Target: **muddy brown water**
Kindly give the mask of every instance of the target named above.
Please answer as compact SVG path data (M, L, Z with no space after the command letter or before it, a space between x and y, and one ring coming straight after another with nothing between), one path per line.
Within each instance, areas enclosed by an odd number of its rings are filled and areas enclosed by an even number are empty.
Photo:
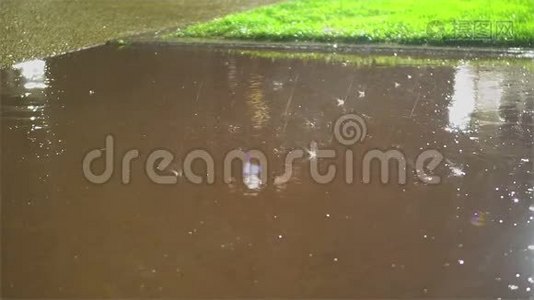
M534 72L532 58L465 59L394 55L333 55L150 46L119 47L107 46L40 61L27 62L2 71L2 248L2 295L9 297L504 297L529 297L534 287L534 120ZM351 185L340 175L328 184L317 184L309 174L311 156L294 161L292 178L285 185L275 181L275 175L283 172L285 154L292 149L309 149L314 140L320 149L353 150L355 177ZM259 149L269 159L268 181L242 183L240 175L228 185L221 179L224 154L233 149ZM371 184L362 182L361 159L371 149L398 149L405 154L409 170L406 184L380 183L378 168L373 168ZM107 134L115 137L114 172L107 184L93 184L83 176L82 161L87 151L104 148ZM185 179L181 165L187 152L196 149L206 149L214 158L216 170L215 184L194 184ZM351 112L363 117L368 130L363 142L346 147L333 139L333 125L338 117ZM423 184L413 172L414 158L425 149L438 149L445 158L434 172L443 180L439 185ZM157 174L177 176L177 184L167 185L154 184L144 171L146 159L153 149L166 149L176 155L170 166ZM129 149L138 149L141 157L133 161L130 184L121 183L121 157ZM319 161L324 173L328 163L341 167L342 158ZM193 165L198 174L206 173L202 163ZM94 172L104 169L102 159L94 164Z

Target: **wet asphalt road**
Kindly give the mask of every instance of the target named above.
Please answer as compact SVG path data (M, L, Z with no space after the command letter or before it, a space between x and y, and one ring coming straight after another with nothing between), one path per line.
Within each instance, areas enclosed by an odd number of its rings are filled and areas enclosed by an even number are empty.
M277 0L155 0L151 1L143 0L94 0L90 1L80 0L0 0L0 65L5 66L27 59L39 57L44 57L102 43L112 39L137 33L160 30L166 28L183 26L189 23L207 20L211 18L235 11L249 9L255 6L277 2Z

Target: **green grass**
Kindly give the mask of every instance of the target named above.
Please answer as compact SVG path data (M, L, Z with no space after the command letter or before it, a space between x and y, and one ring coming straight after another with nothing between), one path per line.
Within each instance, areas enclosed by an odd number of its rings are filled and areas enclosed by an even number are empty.
M308 41L331 42L366 43L374 42L412 44L498 46L523 46L532 47L534 43L534 0L295 0L260 8L246 12L233 14L206 23L196 24L165 37L169 39L180 37L282 41ZM479 37L466 34L459 34L456 29L456 21L461 21L463 25L474 26L477 21L489 21L492 27L491 36L487 35L488 31L478 29L473 32L483 36ZM497 31L497 27L508 25L502 21L511 21L513 25L513 32Z

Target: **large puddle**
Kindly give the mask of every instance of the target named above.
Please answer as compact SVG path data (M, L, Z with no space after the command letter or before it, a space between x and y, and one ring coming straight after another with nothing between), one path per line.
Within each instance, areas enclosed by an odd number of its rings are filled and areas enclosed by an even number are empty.
M263 297L526 297L534 295L534 62L529 58L470 59L396 55L352 55L205 49L191 47L107 46L53 58L22 63L2 72L2 293L9 297ZM110 180L103 184L92 183L83 175L82 160L91 149L105 149L108 134L114 137L114 169ZM380 166L372 164L369 183L364 180L366 153L375 150L397 150L404 155L407 167L405 184L399 184L398 165L392 162L390 183L380 183ZM188 152L202 148L214 158L214 184L193 184L183 166ZM338 142L333 132L339 117L351 113L358 116L367 130L360 131L362 139L348 145ZM433 148L444 158L429 176L440 176L441 184L424 183L414 170L419 153ZM175 155L168 167L154 173L176 184L155 184L145 169L149 155L159 148ZM223 174L225 154L236 149L245 151L245 171L234 163L233 179L225 182ZM137 149L140 157L132 161L129 184L123 183L122 157L128 150ZM288 152L304 148L304 157L292 162L292 178L280 180ZM310 172L316 162L323 175L332 164L339 171L332 181L320 184ZM344 169L347 149L352 150L354 179L348 184ZM268 169L250 156L252 148L263 152L268 161ZM202 160L194 160L192 171L200 175L208 173ZM336 158L327 159L315 156L327 149L335 150ZM97 174L104 169L104 158L95 160L92 171Z

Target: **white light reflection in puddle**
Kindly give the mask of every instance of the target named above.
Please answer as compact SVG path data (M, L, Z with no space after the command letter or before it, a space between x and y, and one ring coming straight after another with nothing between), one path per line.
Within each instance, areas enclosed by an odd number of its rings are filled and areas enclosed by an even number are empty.
M47 71L47 66L46 61L37 59L19 63L13 66L13 70L19 78L21 86L14 89L22 101L13 104L10 112L4 117L17 123L13 127L20 126L27 127L27 139L32 142L35 158L39 159L62 155L64 151L61 141L50 127L50 117L47 111L48 101L47 90L49 86L49 81L46 75Z
M491 72L477 69L477 67L464 63L458 67L455 74L454 87L454 92L449 109L449 129L454 130L458 130L465 133L474 129L473 126L489 124L496 125L503 121L499 116L499 108L503 92L502 84L504 75L497 71ZM477 117L473 117L475 113Z
M46 68L46 62L42 60L37 59L20 63L13 66L14 69L20 70L22 76L25 80L24 88L29 90L38 89L43 89L47 88L47 83L45 74Z
M471 68L468 64L463 64L457 68L455 75L454 86L454 93L452 97L451 105L449 107L449 126L453 129L464 131L468 128L471 118L470 118L475 108L475 87L473 70Z

